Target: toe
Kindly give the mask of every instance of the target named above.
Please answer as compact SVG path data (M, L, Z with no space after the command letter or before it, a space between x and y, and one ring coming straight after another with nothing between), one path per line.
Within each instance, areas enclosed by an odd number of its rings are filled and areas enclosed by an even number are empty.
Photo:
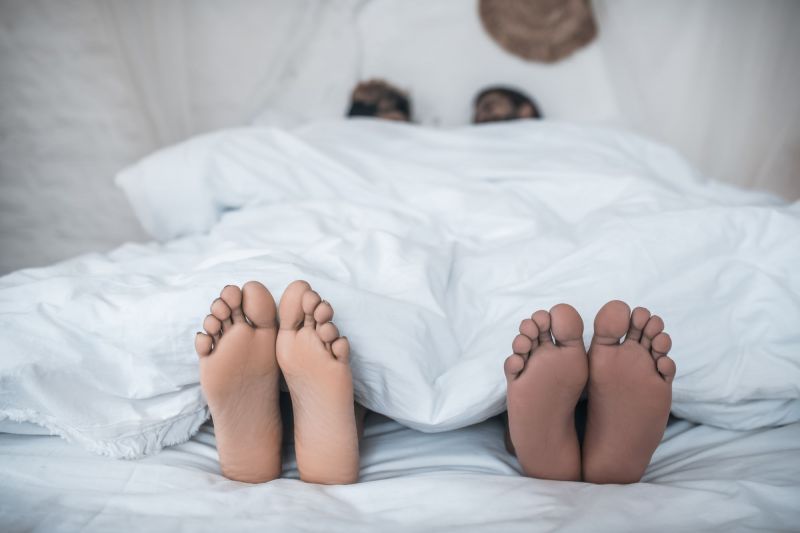
M539 332L538 326L536 324L532 319L528 318L520 322L519 331L520 333L528 337L532 340L538 338Z
M629 327L630 321L630 307L625 303L618 300L614 300L605 304L597 314L594 323L594 338L593 342L606 345L611 345L618 344L621 337L625 334Z
M531 347L525 352L514 352L517 353L528 353L539 345L539 330L537 324L531 319L529 318L522 321L519 328L520 334L528 338L531 343Z
M547 311L539 310L532 315L532 320L536 325L539 332L538 341L543 344L548 343L552 344L552 337L550 329L551 327L551 316Z
M333 309L330 303L326 301L321 301L314 310L313 315L314 319L318 324L322 324L331 321L334 315Z
M578 312L571 305L561 303L555 306L550 310L551 328L552 334L555 340L558 345L571 346L583 345L583 322Z
M245 315L252 325L258 328L273 328L276 323L276 305L273 297L267 288L262 284L256 281L249 281L242 287L242 308Z
M202 357L207 356L211 353L213 344L212 339L209 335L199 332L197 332L195 340L195 348L198 355Z
M334 355L337 359L341 361L345 361L349 358L350 350L350 346L347 337L339 337L332 343L331 350Z
M676 366L674 362L671 358L665 356L658 359L656 363L657 368L660 374L662 375L666 382L671 383L676 375Z
M650 316L650 312L646 308L638 307L632 311L629 330L626 336L625 341L639 342L641 339L643 330Z
M514 354L524 355L528 355L531 351L533 347L531 339L527 335L520 334L515 337L512 343L512 350Z
M242 323L245 321L242 306L242 291L238 286L228 285L221 291L220 297L227 305L231 311L231 319L233 323Z
M291 329L296 330L302 325L304 317L302 303L303 295L310 290L310 286L307 282L300 280L292 282L285 290L280 300L278 314L281 329Z
M524 369L525 361L521 355L517 354L513 354L506 359L504 363L504 372L508 381L510 381L517 378L522 370Z
M671 348L671 338L666 332L661 332L652 339L651 353L654 359L658 360L658 359L666 356Z
M222 324L218 318L211 314L206 316L203 322L203 328L207 334L217 339L221 333Z
M653 315L647 322L643 330L643 334L640 343L647 349L649 350L655 337L663 331L664 327L664 322L659 316Z
M331 343L339 337L339 332L336 326L331 322L327 322L317 326L317 333L322 341L326 343Z
M231 325L231 309L221 298L217 298L212 304L210 309L212 315L216 317L222 324L222 328L223 330Z
M318 293L312 290L307 290L302 297L302 308L304 315L304 327L316 327L316 321L314 316L314 312L321 302L321 298Z

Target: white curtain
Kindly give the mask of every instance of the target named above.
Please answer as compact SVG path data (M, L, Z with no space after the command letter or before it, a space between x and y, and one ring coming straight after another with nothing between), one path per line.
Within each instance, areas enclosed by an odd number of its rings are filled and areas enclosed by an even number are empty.
M600 39L623 117L635 128L676 147L708 176L750 187L769 189L791 199L800 198L800 14L800 2L792 0L675 0L656 2L629 0L599 0L595 5L601 31Z
M361 0L338 0L323 2L316 0L219 1L99 0L97 5L107 26L109 39L114 44L157 143L162 146L176 142L199 132L248 123L267 107L290 115L315 113L324 116L341 116L341 108L325 100L335 80L346 94L355 79L356 36L346 30L354 28L353 19Z

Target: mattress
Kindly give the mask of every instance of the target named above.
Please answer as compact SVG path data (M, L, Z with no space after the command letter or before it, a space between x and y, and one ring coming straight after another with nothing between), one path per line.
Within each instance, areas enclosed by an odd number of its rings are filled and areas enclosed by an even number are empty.
M220 473L212 427L206 424L190 441L140 460L118 460L94 455L53 436L0 434L0 528L4 531L287 531L578 531L629 531L796 530L800 521L800 423L776 428L739 432L672 420L642 483L625 486L546 481L522 477L516 460L503 449L503 422L498 418L450 432L425 434L375 414L369 416L362 446L361 483L348 486L318 486L299 481L290 445L282 479L256 486L225 479Z

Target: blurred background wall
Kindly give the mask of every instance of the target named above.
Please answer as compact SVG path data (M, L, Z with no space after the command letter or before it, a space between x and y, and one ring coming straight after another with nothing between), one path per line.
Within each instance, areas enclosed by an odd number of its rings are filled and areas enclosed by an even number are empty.
M529 63L507 54L483 32L474 0L247 0L174 2L111 0L0 0L0 273L53 262L82 252L106 250L125 241L146 239L121 193L113 186L114 173L149 152L201 132L251 123L290 126L312 119L340 117L347 107L349 92L357 80L379 75L412 92L417 122L448 128L469 123L472 96L483 86L497 82L517 85L536 97L548 118L626 126L675 147L707 176L742 186L770 190L790 200L800 199L800 31L800 2L789 0L673 0L658 2L599 0L593 2L599 28L597 41L555 65Z

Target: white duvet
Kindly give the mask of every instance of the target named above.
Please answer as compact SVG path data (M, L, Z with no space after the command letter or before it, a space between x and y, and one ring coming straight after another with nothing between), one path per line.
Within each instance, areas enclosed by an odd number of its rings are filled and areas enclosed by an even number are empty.
M568 301L584 315L588 343L594 314L605 301L616 298L647 307L664 317L678 367L672 412L693 421L739 430L800 421L800 205L702 180L671 150L620 131L546 122L523 122L441 131L368 120L319 123L290 132L261 128L231 130L197 138L150 156L118 177L144 227L164 244L126 245L108 254L84 256L46 268L18 271L0 280L0 418L37 423L93 451L119 457L137 457L188 439L208 415L199 386L193 339L211 301L223 285L258 278L278 297L291 279L306 278L335 307L338 328L351 339L357 400L417 430L442 431L478 422L503 410L505 389L502 365L520 320L537 309Z

